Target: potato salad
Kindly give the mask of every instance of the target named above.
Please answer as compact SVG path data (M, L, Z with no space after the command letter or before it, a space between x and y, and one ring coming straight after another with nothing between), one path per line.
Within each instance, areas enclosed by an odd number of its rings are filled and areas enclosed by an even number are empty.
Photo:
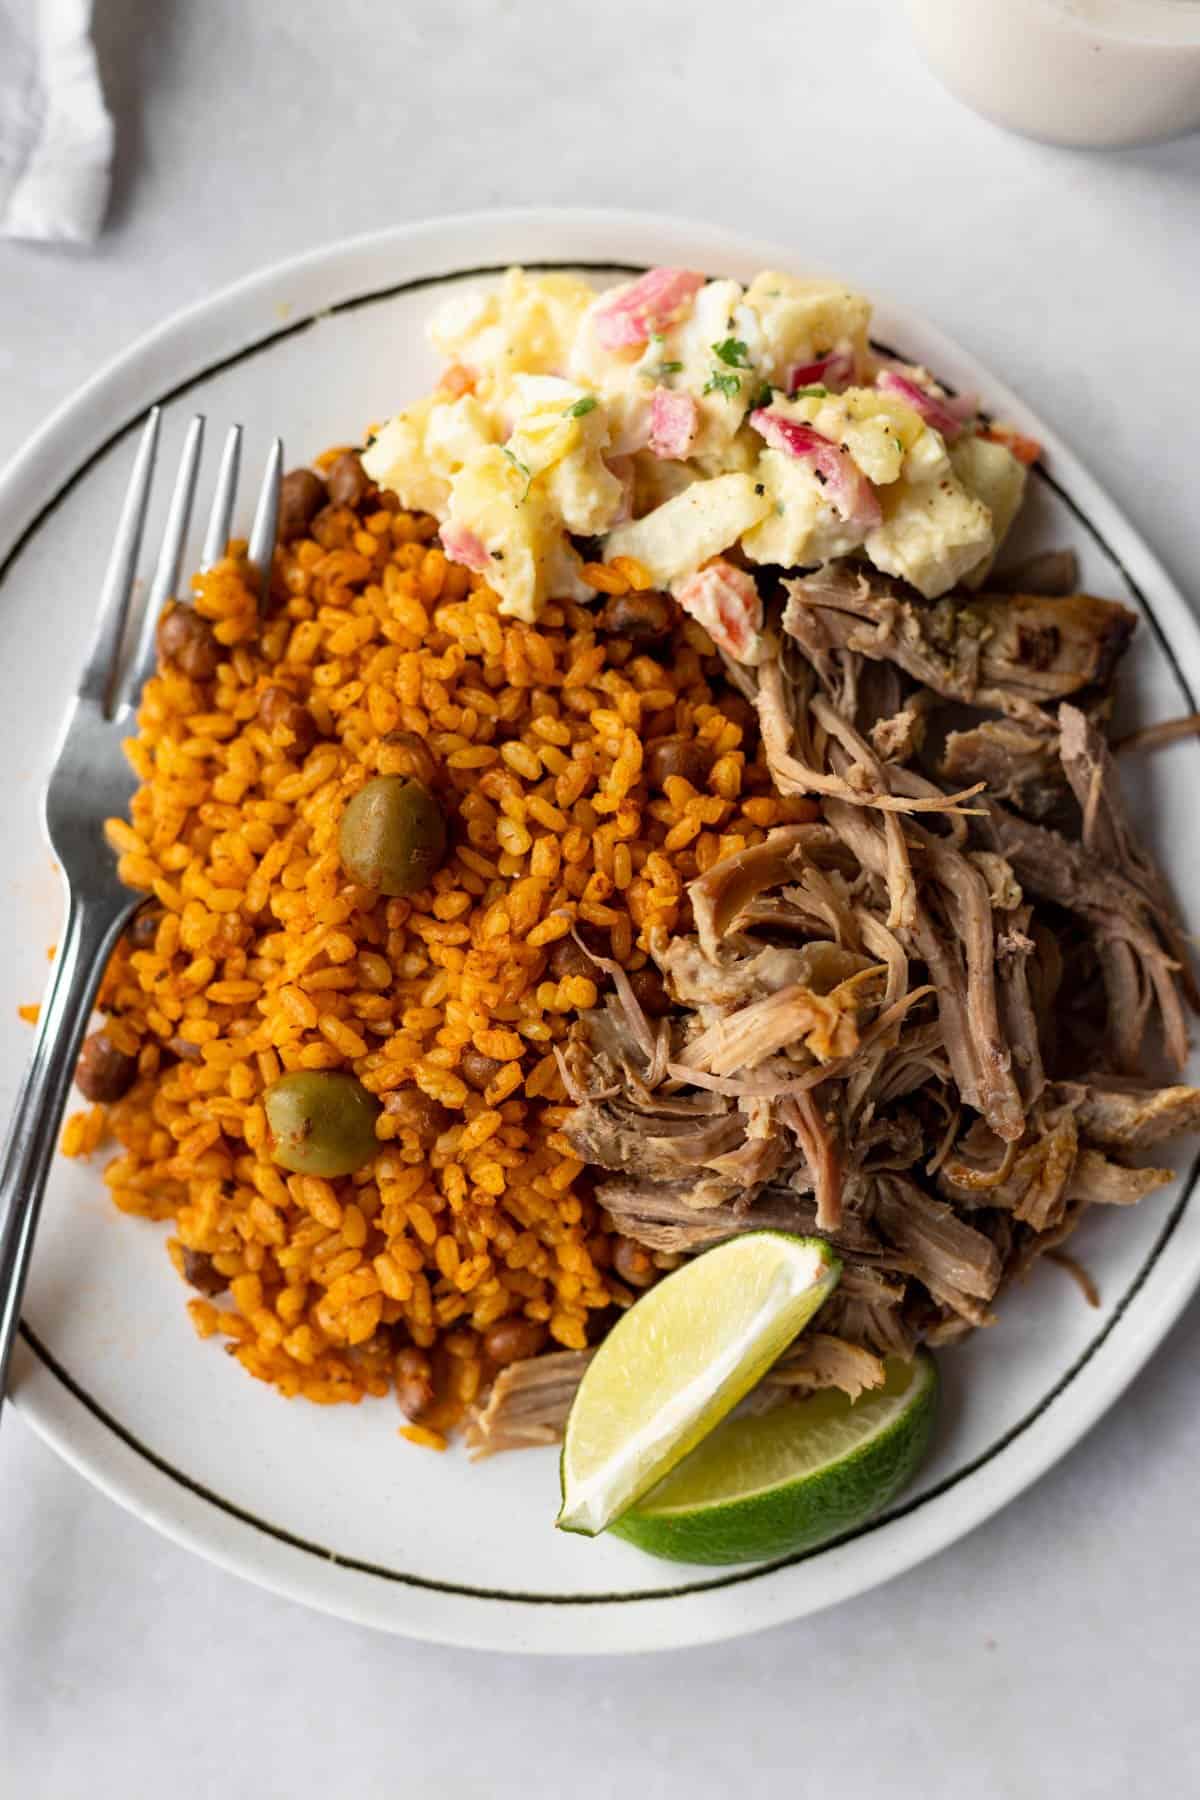
M505 614L532 622L551 598L591 599L585 564L625 558L696 617L727 653L750 664L761 654L759 569L812 569L834 558L856 556L929 598L982 581L1021 501L1031 447L1013 436L985 428L972 397L947 394L928 371L872 352L869 301L833 282L763 271L747 286L684 269L660 268L601 292L571 274L531 274L514 267L491 289L456 295L434 314L428 332L445 368L439 388L380 428L362 459L367 472L409 507L436 515L446 555L487 576Z

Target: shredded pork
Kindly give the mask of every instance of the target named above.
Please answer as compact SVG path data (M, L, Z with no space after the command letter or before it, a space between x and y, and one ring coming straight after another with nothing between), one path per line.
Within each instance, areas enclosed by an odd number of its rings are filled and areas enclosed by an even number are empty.
M1136 1166L1136 1153L1200 1126L1200 1091L1173 1079L1188 1055L1187 1014L1199 1001L1187 939L1162 876L1132 823L1104 725L1135 618L1123 606L1077 592L1073 557L1059 553L994 579L989 594L953 594L933 603L858 566L836 565L783 582L784 604L765 608L763 658L753 669L725 662L732 684L756 709L764 759L777 792L817 800L819 822L781 825L690 883L688 929L649 941L671 1005L666 1018L646 1019L623 969L597 958L612 984L604 1003L580 1019L558 1057L571 1101L562 1135L595 1174L595 1199L609 1225L660 1272L739 1233L769 1228L826 1237L844 1264L839 1290L750 1398L755 1407L831 1385L853 1396L883 1381L883 1360L991 1325L1004 1290L1068 1238L1091 1207L1134 1205L1172 1178L1169 1168ZM553 1356L503 1370L475 1419L479 1452L556 1436L587 1357Z

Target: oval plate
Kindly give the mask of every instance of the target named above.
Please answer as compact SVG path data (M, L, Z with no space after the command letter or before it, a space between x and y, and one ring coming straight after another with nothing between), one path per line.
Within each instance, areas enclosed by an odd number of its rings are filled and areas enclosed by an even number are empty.
M887 1515L847 1539L784 1564L714 1573L658 1564L618 1541L587 1542L552 1530L558 1487L554 1453L526 1452L471 1467L459 1448L440 1458L405 1446L390 1402L324 1410L282 1402L195 1338L161 1242L166 1229L118 1217L94 1169L62 1163L51 1182L13 1375L15 1402L47 1442L99 1487L169 1536L234 1571L320 1609L400 1633L466 1645L548 1652L644 1650L714 1641L808 1614L891 1577L963 1535L1052 1465L1111 1404L1167 1331L1200 1279L1200 1208L1190 1200L1194 1171L1132 1212L1089 1219L1077 1242L1104 1298L1096 1313L1052 1265L1004 1300L1000 1324L941 1357L947 1395L937 1445L917 1484ZM587 268L598 278L664 261L747 278L760 266L797 267L795 252L641 215L542 211L440 220L334 246L269 270L172 319L101 373L49 421L0 479L0 665L11 671L0 721L0 759L10 791L7 873L0 891L0 1103L10 1101L27 1045L15 1006L39 995L62 906L38 824L38 801L60 716L75 675L131 456L130 435L151 402L164 405L167 469L192 410L204 410L215 433L236 418L247 423L250 467L276 431L299 462L331 443L360 441L365 427L427 389L434 371L421 329L432 304L456 284L485 281L510 262ZM1143 615L1126 682L1141 722L1195 709L1200 682L1200 636L1179 593L1127 522L1050 430L964 352L899 307L878 307L877 337L1041 440L1048 449L1011 551L1070 544L1081 554L1086 587L1131 602ZM1193 827L1200 749L1187 743L1158 760L1138 801L1179 894L1200 887L1200 843Z

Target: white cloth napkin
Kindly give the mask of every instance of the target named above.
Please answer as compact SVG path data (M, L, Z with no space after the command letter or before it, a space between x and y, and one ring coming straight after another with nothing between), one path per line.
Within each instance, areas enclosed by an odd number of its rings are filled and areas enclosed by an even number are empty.
M46 241L89 243L97 237L106 207L114 129L102 95L90 33L93 0L0 0L0 235Z

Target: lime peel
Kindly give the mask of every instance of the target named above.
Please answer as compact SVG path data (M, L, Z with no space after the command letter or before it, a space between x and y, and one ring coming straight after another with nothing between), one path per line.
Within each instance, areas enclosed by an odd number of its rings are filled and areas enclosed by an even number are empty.
M886 1384L853 1402L835 1390L826 1390L806 1400L786 1403L767 1414L729 1419L612 1527L614 1533L648 1552L672 1560L714 1565L766 1560L810 1550L867 1522L910 1481L927 1448L936 1414L938 1379L933 1357L922 1350L911 1363L889 1357Z
M842 1266L825 1240L757 1231L726 1242L692 1260L646 1293L609 1334L586 1372L568 1418L561 1463L563 1504L556 1524L587 1536L601 1532L658 1482L730 1412L811 1319L837 1284Z

